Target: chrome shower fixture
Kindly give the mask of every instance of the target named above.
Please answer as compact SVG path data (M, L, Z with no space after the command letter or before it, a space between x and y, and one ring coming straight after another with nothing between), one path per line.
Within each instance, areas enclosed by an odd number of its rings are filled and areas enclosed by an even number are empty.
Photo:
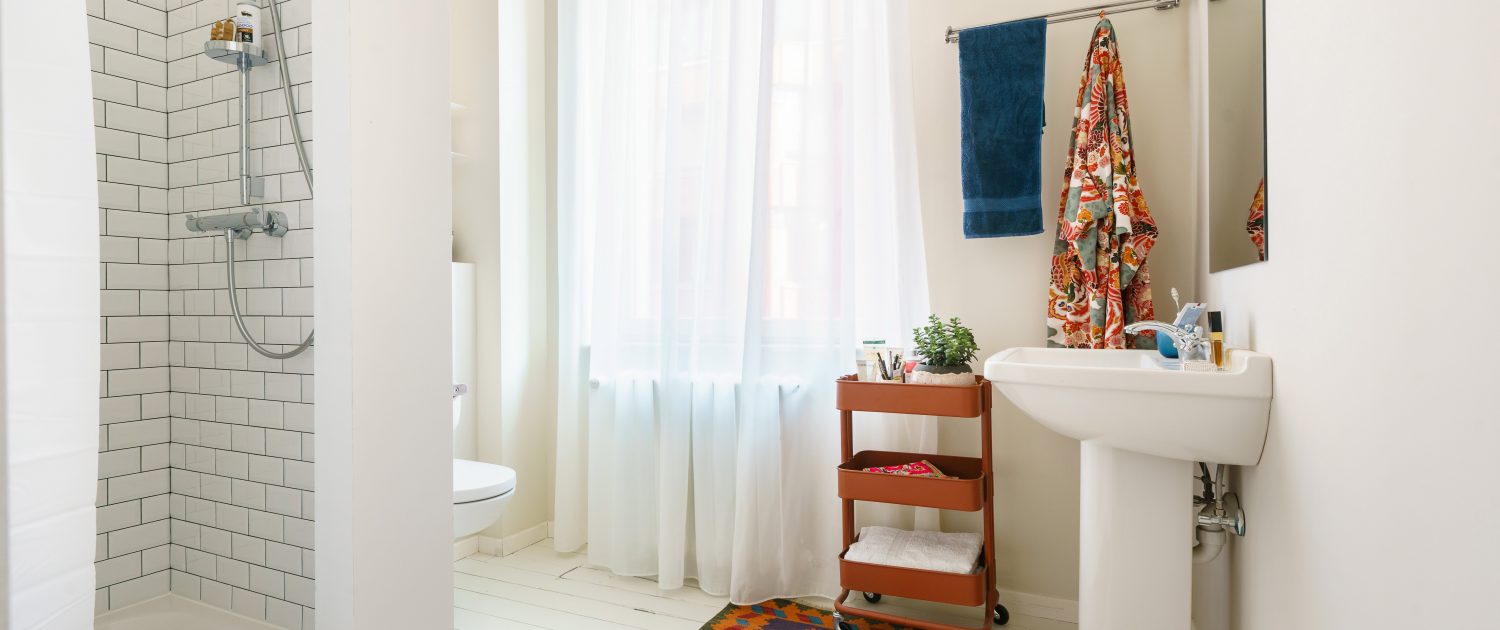
M282 237L288 232L286 216L281 212L255 208L247 212L199 217L189 215L186 220L187 229L194 232L222 231L226 241L226 275L229 303L234 322L249 346L260 355L273 359L286 359L299 355L311 346L314 334L310 331L304 340L289 351L279 352L266 348L252 338L241 314L236 284L234 239L248 240L257 230L269 236ZM264 180L250 175L249 106L249 75L251 68L272 62L256 43L218 40L211 40L204 43L204 53L210 58L235 65L239 72L240 96L240 205L250 206L252 197L264 196ZM293 141L301 170L309 192L313 190L313 179L299 125L298 109L292 97L293 88L282 42L283 37L278 0L272 0L269 7L275 32L276 61L280 70L280 82Z
M186 229L195 232L214 232L227 231L232 232L235 238L246 240L255 232L262 232L269 236L282 237L288 232L286 215L279 211L270 211L256 208L249 211L200 217L188 215L186 219Z

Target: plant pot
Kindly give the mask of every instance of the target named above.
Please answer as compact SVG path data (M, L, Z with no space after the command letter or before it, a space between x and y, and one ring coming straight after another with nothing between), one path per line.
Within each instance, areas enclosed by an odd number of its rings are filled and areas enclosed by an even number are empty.
M975 383L970 365L939 366L920 363L913 368L910 382L918 384L971 386Z
M946 365L942 366L919 363L914 368L915 371L919 371L940 374L973 374L972 369L968 364L956 365Z

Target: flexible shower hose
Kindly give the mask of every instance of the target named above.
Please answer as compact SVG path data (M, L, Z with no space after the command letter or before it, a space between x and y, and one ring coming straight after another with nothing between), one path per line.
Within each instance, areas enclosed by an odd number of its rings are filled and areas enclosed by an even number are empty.
M291 93L293 88L289 83L289 73L285 56L278 0L270 0L271 16L275 33L276 55L280 72L285 102L296 151L303 176L311 194L313 187L313 179L304 146L296 110ZM232 314L235 324L252 349L263 356L274 359L284 359L296 356L305 351L313 342L314 331L310 331L305 339L292 350L284 352L274 352L263 347L252 338L243 319L237 299L235 277L234 230L226 230L227 268L227 283ZM242 102L241 107L249 106Z

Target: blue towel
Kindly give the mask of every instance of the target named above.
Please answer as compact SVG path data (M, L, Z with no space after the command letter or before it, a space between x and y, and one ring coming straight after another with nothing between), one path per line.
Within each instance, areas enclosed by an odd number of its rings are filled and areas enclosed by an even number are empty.
M1036 235L1044 231L1041 198L1041 140L1044 123L1044 88L1046 20L1039 18L963 30L959 38L962 145L962 180L964 204L964 233L966 238Z

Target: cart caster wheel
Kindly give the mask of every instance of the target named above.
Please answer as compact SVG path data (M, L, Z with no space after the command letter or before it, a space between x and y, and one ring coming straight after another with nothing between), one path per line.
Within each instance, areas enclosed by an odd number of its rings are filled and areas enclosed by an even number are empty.
M1002 605L996 605L994 612L993 622L997 625L1005 625L1009 622L1010 615L1007 609Z
M877 603L881 600L881 595L877 593L863 592L863 596L866 601L872 604Z

